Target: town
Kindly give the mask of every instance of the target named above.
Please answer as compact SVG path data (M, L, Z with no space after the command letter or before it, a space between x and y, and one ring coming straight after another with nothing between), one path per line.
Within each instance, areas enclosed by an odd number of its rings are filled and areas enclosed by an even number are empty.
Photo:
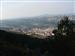
M13 28L2 28L3 30L11 32L14 32L18 34L23 34L35 36L37 37L40 36L44 38L48 37L46 36L51 36L52 34L52 32L54 28L48 27L41 28L37 27L33 28L26 29L28 28L17 28L11 27Z

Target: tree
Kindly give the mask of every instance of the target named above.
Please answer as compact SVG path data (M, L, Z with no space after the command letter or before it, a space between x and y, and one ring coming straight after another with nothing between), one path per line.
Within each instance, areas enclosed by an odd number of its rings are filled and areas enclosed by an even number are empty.
M54 44L57 53L60 54L59 56L75 56L75 32L73 32L73 28L75 28L75 23L72 20L69 20L69 18L66 16L63 17L64 19L61 19L58 25L57 30L53 30L53 33L54 33L54 39L55 39L55 43ZM58 51L57 51L58 50ZM60 53L61 53L61 54Z
M58 25L57 30L53 30L54 36L55 34L56 39L63 39L64 37L72 35L73 29L73 22L70 20L69 19L67 16L64 16L63 19L60 20Z

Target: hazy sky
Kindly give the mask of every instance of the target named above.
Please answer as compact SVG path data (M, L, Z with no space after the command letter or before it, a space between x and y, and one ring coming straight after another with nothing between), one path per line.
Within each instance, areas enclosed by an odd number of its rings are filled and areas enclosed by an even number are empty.
M1 0L4 1L74 1L72 0Z
M56 15L59 14L71 14L69 13L73 14L71 13L75 12L74 10L75 8L74 4L75 6L74 2L71 1L73 0L68 0L70 1L66 0L67 1L64 0L63 1L62 3L61 0L60 0L60 2L3 2L2 5L2 19L6 19L15 18L24 17L28 17L37 16L45 14L51 14L49 15L53 14L51 15L56 14ZM18 1L19 1L19 0L15 0ZM7 0L3 0L5 1ZM13 0L11 0L11 1L12 1ZM23 0L20 0L21 1ZM27 0L27 1L28 1L29 0ZM43 0L41 0L41 1L42 1ZM46 0L44 0L44 1L45 1ZM53 0L51 0L51 1L52 1Z
M74 15L75 13L75 0L73 3Z
M0 3L0 20L1 18L1 1Z

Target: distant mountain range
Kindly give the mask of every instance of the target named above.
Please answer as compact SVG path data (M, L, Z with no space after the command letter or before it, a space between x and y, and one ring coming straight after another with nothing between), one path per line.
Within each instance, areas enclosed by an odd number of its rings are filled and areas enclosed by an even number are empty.
M14 19L4 20L2 21L2 25L0 26L5 27L20 27L18 28L23 27L27 28L38 27L56 27L57 24L59 20L63 18L64 14L63 16L51 16L47 15L44 15L35 17L22 18ZM75 15L69 15L70 18L75 19Z

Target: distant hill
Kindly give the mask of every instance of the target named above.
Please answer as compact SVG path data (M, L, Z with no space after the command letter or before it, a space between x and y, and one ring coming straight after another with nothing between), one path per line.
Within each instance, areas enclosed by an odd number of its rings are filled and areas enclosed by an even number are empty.
M43 15L41 16L33 17L21 18L11 19L7 20L3 20L2 23L3 28L4 26L7 27L20 27L18 28L23 27L27 28L38 27L56 27L56 25L60 19L62 19L63 16L51 16L47 15ZM73 16L69 16L72 17L74 18L74 14Z

